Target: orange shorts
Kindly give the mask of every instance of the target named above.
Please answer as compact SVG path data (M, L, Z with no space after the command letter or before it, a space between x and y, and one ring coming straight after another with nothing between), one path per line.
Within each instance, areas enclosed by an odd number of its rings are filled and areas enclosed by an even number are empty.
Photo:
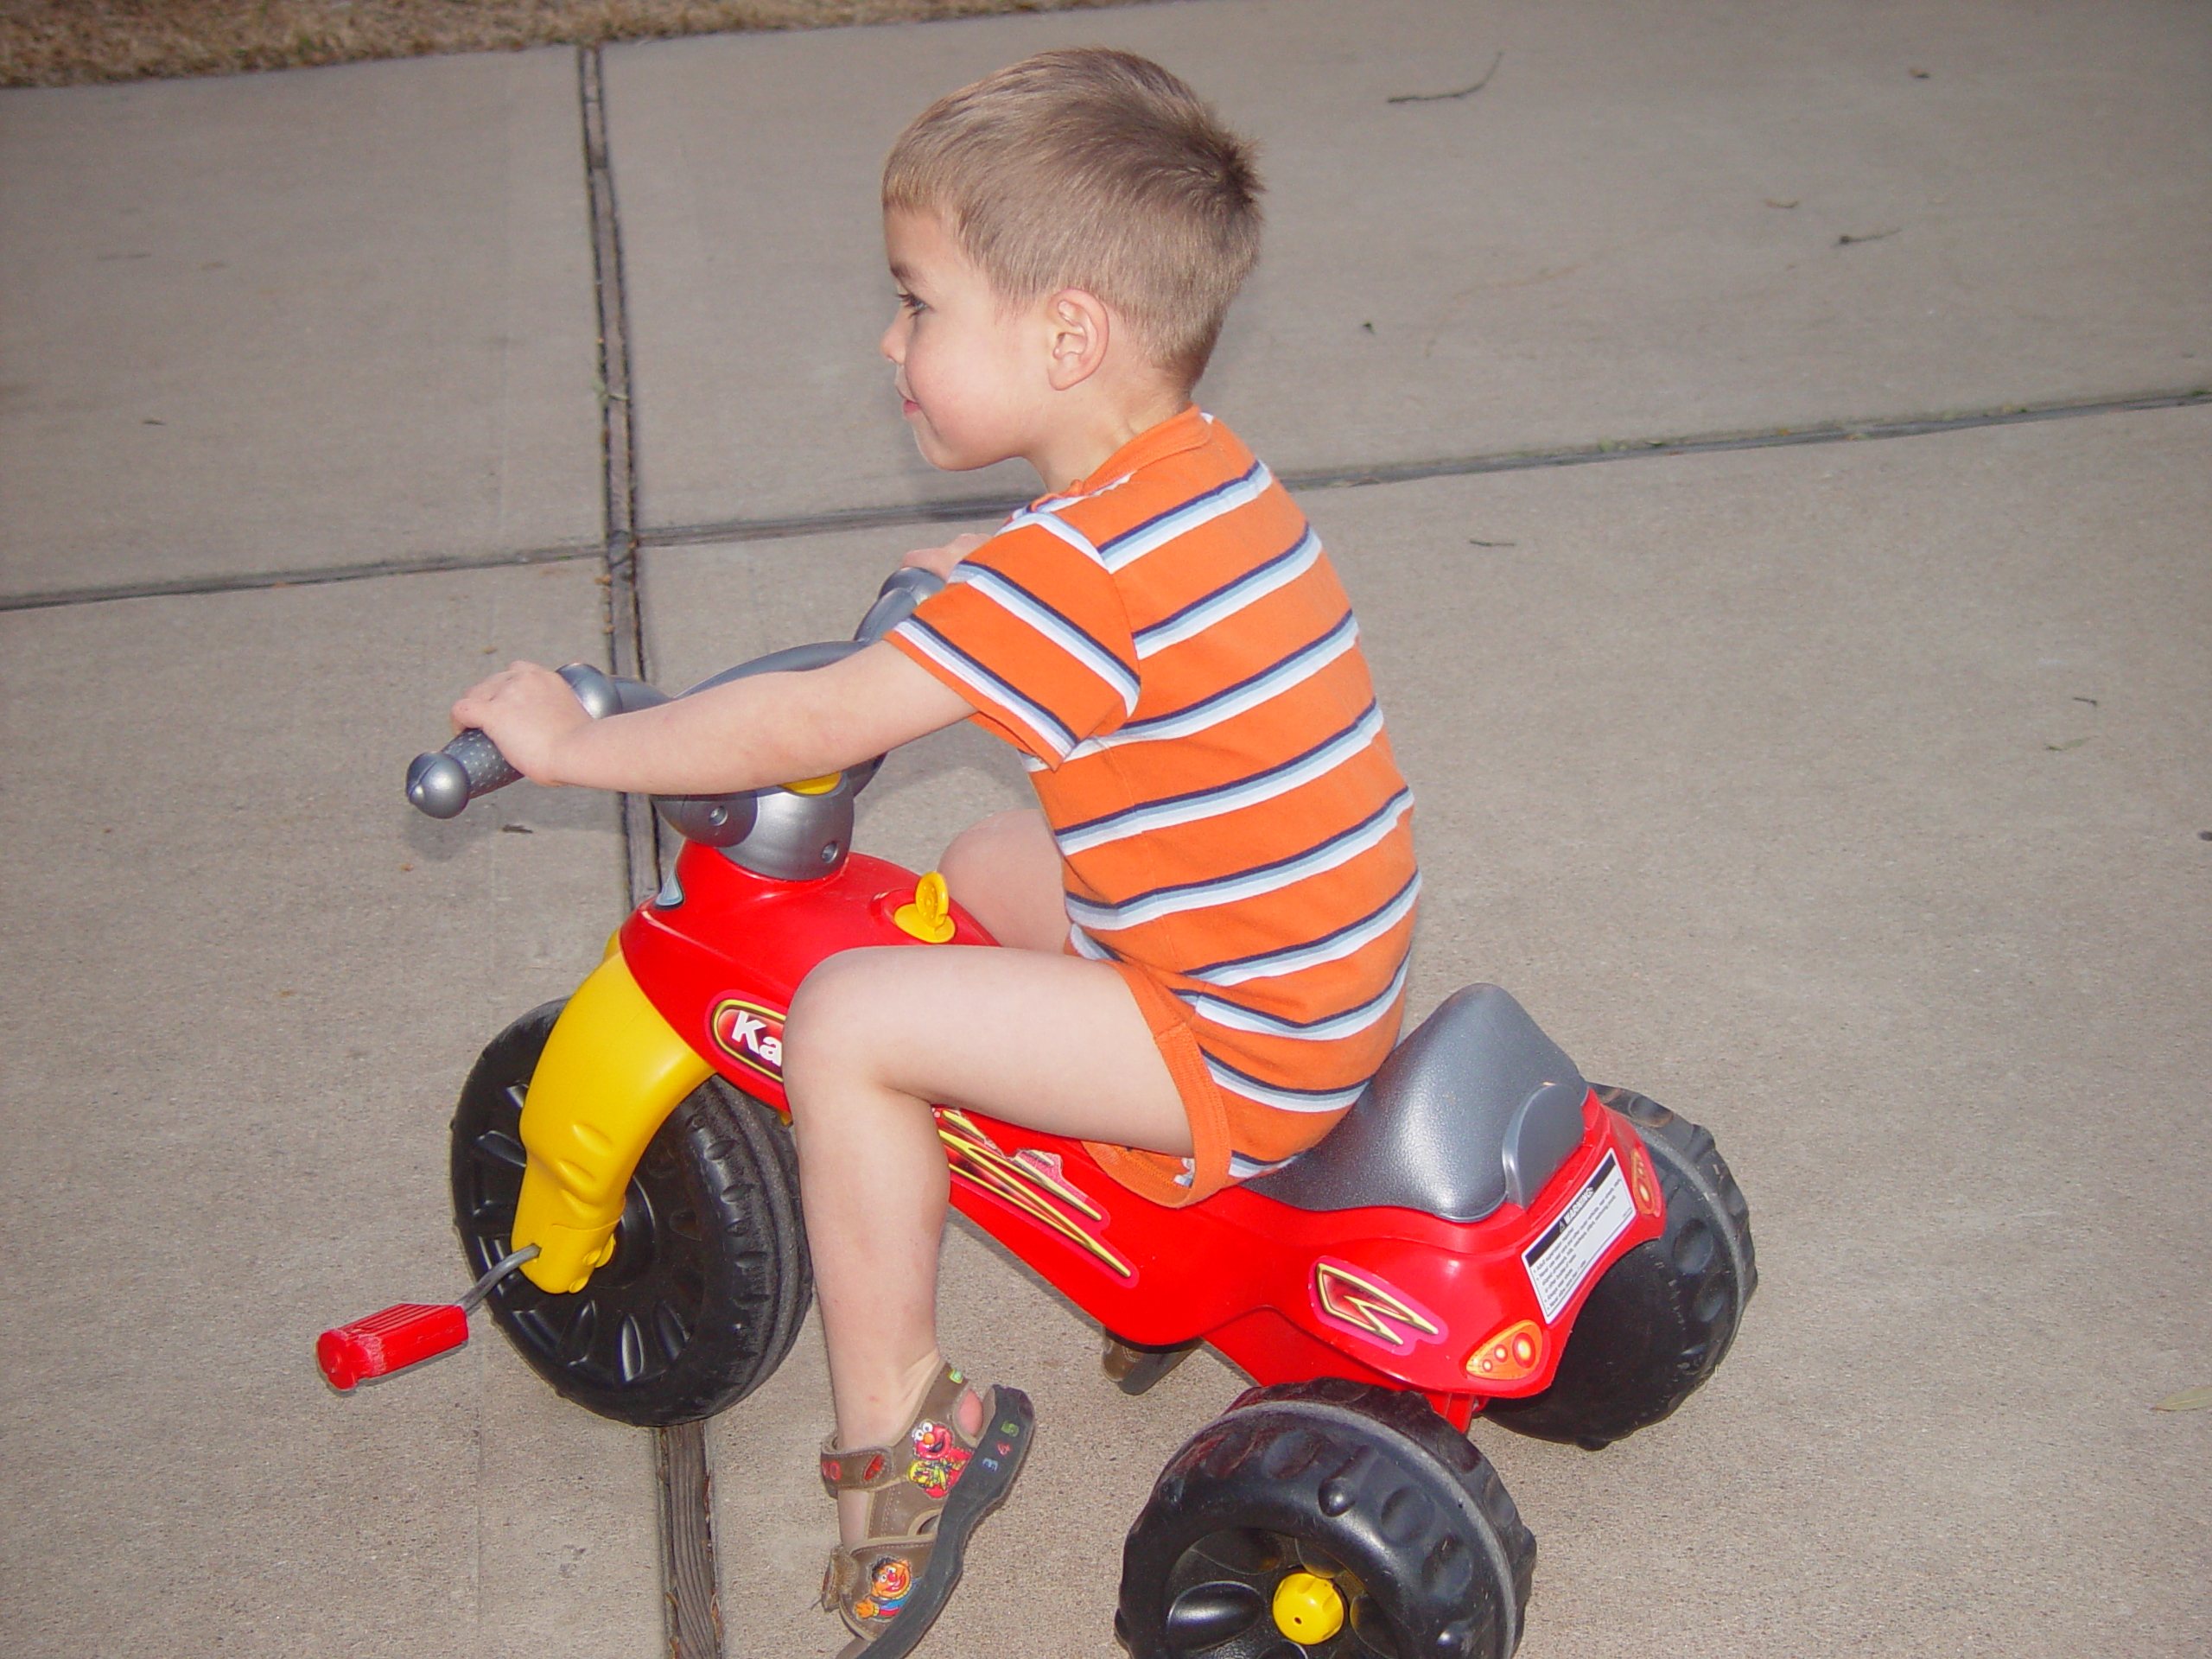
M1141 967L1117 961L1112 963L1129 985L1182 1099L1190 1122L1194 1152L1191 1159L1100 1142L1084 1143L1106 1173L1141 1196L1170 1208L1198 1202L1229 1184L1231 1150L1259 1162L1274 1162L1305 1150L1322 1139L1344 1112L1310 1113L1276 1109L1224 1092L1212 1078L1185 1005Z

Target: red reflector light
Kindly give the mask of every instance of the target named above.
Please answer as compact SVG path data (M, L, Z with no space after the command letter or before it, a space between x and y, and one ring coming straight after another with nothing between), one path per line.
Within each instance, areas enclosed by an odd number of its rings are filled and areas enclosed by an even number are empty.
M1663 1214L1657 1182L1643 1146L1632 1141L1630 1149L1630 1183L1637 1209L1647 1215L1658 1216Z
M1538 1371L1543 1359L1546 1338L1543 1327L1534 1320L1522 1319L1497 1332L1470 1353L1464 1366L1468 1376L1478 1382L1505 1383L1521 1381Z

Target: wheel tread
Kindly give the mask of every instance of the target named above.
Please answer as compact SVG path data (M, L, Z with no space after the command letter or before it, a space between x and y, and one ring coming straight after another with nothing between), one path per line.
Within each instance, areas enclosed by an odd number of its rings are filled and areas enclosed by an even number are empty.
M1453 1652L1472 1659L1506 1659L1516 1647L1533 1574L1535 1543L1494 1471L1476 1449L1416 1395L1332 1378L1249 1390L1172 1459L1128 1540L1116 1630L1137 1659L1160 1656L1173 1573L1190 1547L1226 1528L1249 1528L1306 1540L1357 1573L1389 1618L1408 1620L1407 1652Z
M493 1316L526 1363L564 1396L614 1421L658 1427L709 1416L744 1397L775 1370L794 1343L811 1295L803 1226L796 1198L796 1158L788 1135L768 1109L712 1076L672 1110L641 1157L632 1202L646 1204L674 1254L645 1259L639 1271L664 1275L658 1288L644 1281L616 1292L603 1318L593 1286L572 1297L550 1295L518 1274L502 1283L489 1300ZM452 1171L455 1219L474 1274L505 1253L522 1169L517 1123L527 1083L563 1005L551 1002L524 1016L487 1046L464 1088L454 1122ZM512 1142L516 1156L487 1155L487 1142Z
M1631 1090L1599 1086L1600 1103L1628 1120L1650 1154L1668 1213L1662 1236L1637 1247L1613 1265L1586 1300L1551 1387L1531 1397L1492 1401L1484 1414L1516 1432L1597 1449L1668 1417L1710 1377L1731 1346L1758 1278L1747 1203L1709 1131ZM1718 1245L1696 1260L1697 1233L1702 1230Z

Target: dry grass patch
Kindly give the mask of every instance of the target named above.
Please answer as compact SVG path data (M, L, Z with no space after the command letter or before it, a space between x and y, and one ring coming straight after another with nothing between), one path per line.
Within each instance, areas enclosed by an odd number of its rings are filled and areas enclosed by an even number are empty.
M791 29L1083 8L1131 3L1128 0L0 0L0 86L46 86L233 73L474 50L509 49L553 43L586 44L732 30Z

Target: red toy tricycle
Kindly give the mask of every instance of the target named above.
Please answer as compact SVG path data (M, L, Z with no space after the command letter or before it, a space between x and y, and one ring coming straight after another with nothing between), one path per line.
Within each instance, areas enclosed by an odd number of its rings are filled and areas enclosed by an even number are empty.
M1179 1211L1160 1208L1107 1178L1079 1143L950 1109L938 1113L958 1208L1103 1324L1116 1382L1137 1394L1205 1341L1258 1383L1171 1460L1127 1538L1116 1634L1135 1656L1505 1659L1518 1644L1535 1547L1497 1476L1465 1436L1471 1416L1594 1449L1669 1415L1726 1352L1757 1277L1745 1203L1707 1132L1628 1090L1592 1087L1505 991L1480 985L1455 993L1402 1042L1340 1126L1289 1165ZM602 963L569 1000L527 1014L488 1045L465 1085L452 1128L452 1185L459 1231L496 1319L529 1364L563 1395L611 1419L662 1426L719 1413L762 1383L791 1348L811 1293L780 1073L781 1021L801 981L828 954L862 945L993 943L945 898L942 882L850 850L854 802L876 765L748 794L658 803L685 842L662 890L628 918ZM410 799L441 817L515 776L479 733L410 769ZM853 643L786 650L717 677L822 665L887 631L938 579L908 569L889 582ZM563 671L594 715L661 701L652 689L579 667ZM334 1332L323 1350L334 1382L408 1362L415 1349L349 1346Z

